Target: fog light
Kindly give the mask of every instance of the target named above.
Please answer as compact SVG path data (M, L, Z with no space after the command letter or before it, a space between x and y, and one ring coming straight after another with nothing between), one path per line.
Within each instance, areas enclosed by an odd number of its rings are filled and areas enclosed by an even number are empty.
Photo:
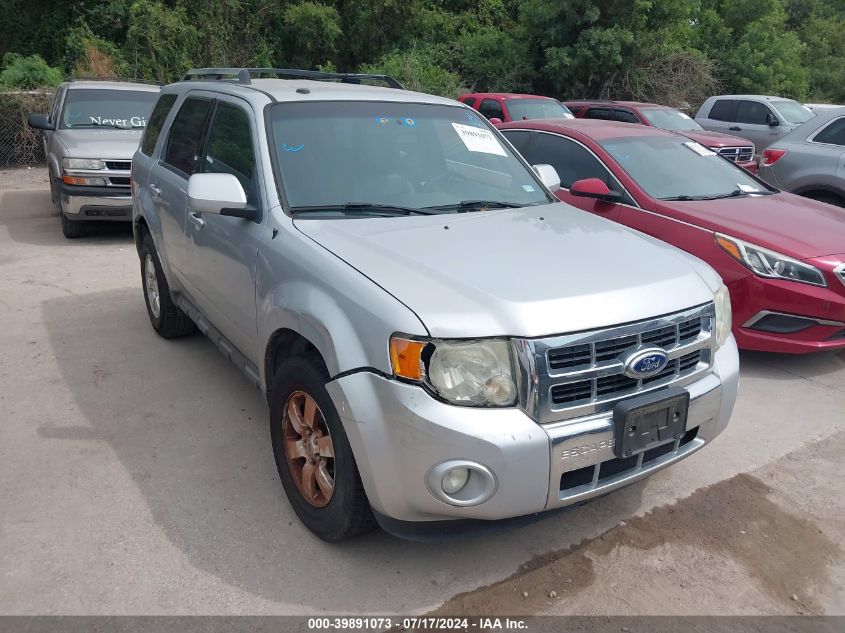
M466 484L469 478L469 470L464 467L458 467L448 470L443 477L441 484L441 488L446 494L453 495L461 491Z

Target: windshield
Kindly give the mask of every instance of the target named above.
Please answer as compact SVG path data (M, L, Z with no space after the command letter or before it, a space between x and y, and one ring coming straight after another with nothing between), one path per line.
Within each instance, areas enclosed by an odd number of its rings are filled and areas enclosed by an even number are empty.
M110 127L123 129L144 128L155 101L160 94L156 91L141 91L106 89L79 89L69 89L64 101L60 122L60 128Z
M514 99L504 101L511 119L513 121L532 119L544 119L559 118L570 119L575 118L571 111L565 106L559 102L553 99Z
M787 122L794 124L801 124L816 115L811 109L797 102L791 101L775 101L770 103L781 115Z
M742 169L698 143L678 137L654 136L644 137L634 137L607 139L601 142L602 146L645 192L652 197L663 200L708 199L756 194L767 194L772 192Z
M277 171L288 203L294 211L332 211L346 215L372 214L377 206L389 207L382 212L428 209L431 213L541 204L551 202L532 171L523 165L477 113L464 107L424 104L372 102L302 102L277 104L268 115L271 148L277 158Z
M661 129L673 131L694 131L703 130L702 127L686 114L677 110L670 108L641 108L640 112L648 121L653 126Z

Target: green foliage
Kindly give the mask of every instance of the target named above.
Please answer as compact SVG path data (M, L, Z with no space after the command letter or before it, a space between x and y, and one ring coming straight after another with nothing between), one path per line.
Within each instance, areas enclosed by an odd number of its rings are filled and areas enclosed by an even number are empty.
M15 53L6 53L3 58L3 70L0 74L0 84L6 87L24 89L33 89L43 87L50 87L58 85L62 79L62 74L60 69L49 66L43 58L36 54L25 57Z
M845 5L842 0L71 0L7 0L0 28L0 54L39 55L68 74L118 74L172 82L191 66L286 66L348 70L363 68L394 72L410 86L451 95L461 89L538 92L558 97L633 97L695 102L707 91L774 93L799 98L845 102Z

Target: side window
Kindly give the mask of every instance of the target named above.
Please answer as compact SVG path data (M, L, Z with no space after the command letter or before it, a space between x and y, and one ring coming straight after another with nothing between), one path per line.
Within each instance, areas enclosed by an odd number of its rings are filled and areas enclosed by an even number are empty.
M508 130L503 132L507 139L521 155L527 159L526 150L532 136L532 132L528 131Z
M144 134L140 144L140 151L148 156L152 156L154 150L163 125L172 107L176 100L177 96L173 94L167 94L161 96L156 103L145 128Z
M732 122L736 121L735 115L738 102L736 100L726 99L718 99L713 105L708 116L708 119L728 122Z
M55 94L49 113L49 118L50 122L56 122L58 119L59 108L67 88L60 88Z
M472 107L475 107L477 99L475 97L469 96L465 96L458 99L462 102Z
M561 186L568 189L575 181L588 178L598 178L607 184L610 189L614 189L621 192L623 188L616 179L608 170L589 150L573 141L555 135L539 133L536 137L529 153L531 158L529 162L533 164L551 164L557 171L561 179ZM631 205L631 200L626 198L622 201Z
M600 108L594 107L587 110L583 118L603 120L614 120L613 113L610 109L606 108Z
M213 121L210 129L204 163L202 171L208 173L226 173L236 176L246 192L249 203L254 205L257 199L255 171L255 157L249 116L242 108L226 103L218 102Z
M189 176L196 170L202 148L203 131L211 103L208 99L188 98L182 105L171 126L164 158L165 163Z
M735 121L739 123L763 125L767 125L767 115L772 113L770 109L764 104L752 101L742 100L739 104Z
M636 115L632 111L617 109L613 111L612 120L628 123L640 123L640 121Z
M841 117L831 122L823 129L814 136L813 142L845 146L845 117Z
M494 118L498 118L504 121L505 118L502 106L497 100L491 99L484 99L478 108L479 112L487 118L489 119Z

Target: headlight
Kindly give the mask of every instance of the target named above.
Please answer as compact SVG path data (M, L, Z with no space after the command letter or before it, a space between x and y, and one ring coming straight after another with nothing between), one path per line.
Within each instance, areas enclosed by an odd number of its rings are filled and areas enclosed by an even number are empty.
M716 232L715 237L717 244L732 257L750 269L756 274L763 277L782 279L821 286L827 286L824 275L818 268L787 256Z
M732 326L732 310L729 292L726 286L723 283L714 295L715 311L715 331L717 342L717 348L722 346L726 341L731 332Z
M456 405L488 407L506 407L515 405L517 401L517 392L509 341L501 339L492 339L469 341L417 341L392 336L390 343L390 354L393 371L396 376L421 383L446 401Z
M65 170L66 169L100 170L105 168L104 161L97 159L62 158L62 165Z

